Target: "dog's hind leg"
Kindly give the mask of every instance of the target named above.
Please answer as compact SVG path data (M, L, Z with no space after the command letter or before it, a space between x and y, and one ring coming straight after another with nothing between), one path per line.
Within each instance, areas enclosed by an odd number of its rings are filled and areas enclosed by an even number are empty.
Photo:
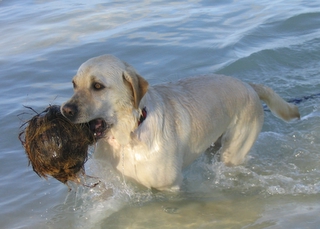
M263 111L250 117L246 117L243 119L237 119L228 129L223 135L221 141L221 147L218 152L221 156L220 155L221 160L228 166L233 165L237 165L241 164L244 160L246 155L249 151L253 145L259 134L261 130L263 122Z

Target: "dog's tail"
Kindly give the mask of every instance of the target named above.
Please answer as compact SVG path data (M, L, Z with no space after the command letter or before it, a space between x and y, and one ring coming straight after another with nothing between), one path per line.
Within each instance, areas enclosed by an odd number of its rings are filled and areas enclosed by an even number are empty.
M255 90L258 95L260 99L264 101L270 109L273 114L278 117L286 121L289 121L295 119L300 119L300 114L297 106L294 105L289 103L284 100L270 88L266 86L258 84L254 84L250 83L248 84Z

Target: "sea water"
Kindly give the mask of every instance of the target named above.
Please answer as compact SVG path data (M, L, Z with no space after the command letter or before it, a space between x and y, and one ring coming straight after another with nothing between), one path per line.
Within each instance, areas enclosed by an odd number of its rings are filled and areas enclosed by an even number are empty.
M0 75L1 83L0 118L1 128L0 149L0 216L1 228L244 228L319 228L320 200L320 99L317 95L320 91L320 1L287 1L283 0L265 1L244 0L210 1L111 1L93 0L89 2L50 0L1 0L0 5ZM286 100L299 101L301 120L287 123L275 118L269 111L265 110L265 122L261 133L242 166L227 167L212 157L212 148L185 170L182 191L177 193L154 192L127 181L120 175L114 172L108 162L89 159L86 165L86 172L94 177L89 183L99 179L101 183L93 188L73 186L72 192L64 185L53 179L42 180L33 172L18 138L19 127L35 113L23 106L28 106L39 112L50 104L61 104L73 94L71 80L80 65L89 58L107 53L112 54L129 63L151 84L173 81L190 76L212 73L229 75L245 81L264 84L272 88ZM90 148L91 157L94 149Z

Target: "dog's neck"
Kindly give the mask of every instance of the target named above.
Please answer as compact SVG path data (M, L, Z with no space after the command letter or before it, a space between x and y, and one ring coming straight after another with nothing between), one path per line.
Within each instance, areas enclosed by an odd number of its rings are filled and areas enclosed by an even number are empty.
M145 106L144 108L131 110L129 109L131 108L122 110L121 114L126 114L124 115L118 116L118 120L116 125L111 129L110 133L113 139L121 145L123 146L128 144L132 141L132 136L131 136L140 125L144 122L147 117L147 110Z

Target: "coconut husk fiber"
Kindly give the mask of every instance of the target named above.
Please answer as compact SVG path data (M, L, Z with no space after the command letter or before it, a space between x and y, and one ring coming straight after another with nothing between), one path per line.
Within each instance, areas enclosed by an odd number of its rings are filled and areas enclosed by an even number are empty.
M60 113L60 106L52 105L42 112L33 117L23 125L26 128L20 133L19 138L24 148L29 160L29 165L31 164L34 170L39 176L47 179L48 176L52 176L64 184L69 180L80 184L80 174L85 174L84 165L88 157L88 146L94 143L94 138L93 134L90 130L89 124L73 124Z

